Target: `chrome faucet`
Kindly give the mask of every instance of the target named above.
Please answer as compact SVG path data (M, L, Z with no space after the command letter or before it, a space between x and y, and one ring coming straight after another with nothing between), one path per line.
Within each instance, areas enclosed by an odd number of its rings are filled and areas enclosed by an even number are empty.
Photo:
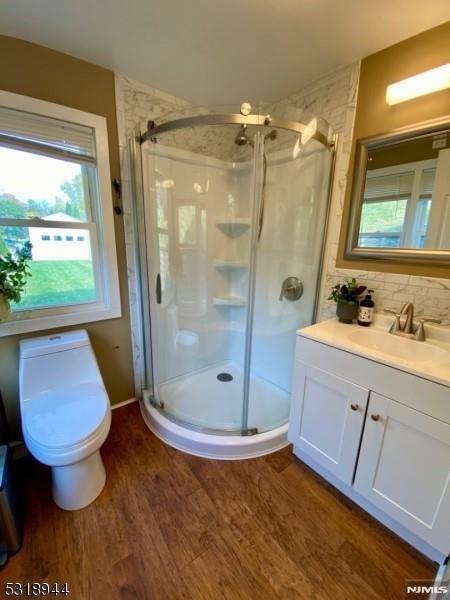
M426 341L424 322L441 323L441 320L429 318L420 318L417 327L414 323L414 305L410 302L406 302L399 313L395 313L395 319L390 328L389 333L406 337L419 341ZM406 314L406 318L404 324L401 323L401 317Z
M413 334L414 332L413 319L414 321L414 305L410 302L405 303L400 312L400 315L406 315L406 319L404 325L402 329L404 333L409 334Z

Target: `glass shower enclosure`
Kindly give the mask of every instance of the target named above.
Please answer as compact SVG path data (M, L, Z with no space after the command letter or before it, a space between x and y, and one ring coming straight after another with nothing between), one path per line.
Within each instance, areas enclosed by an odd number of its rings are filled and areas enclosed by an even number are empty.
M313 119L307 125L265 115L227 114L183 118L152 127L139 139L137 160L139 181L136 190L135 222L139 242L146 381L142 410L148 425L161 437L171 443L170 435L164 436L163 420L178 430L176 446L198 454L220 456L201 449L200 437L227 436L226 447L240 442L238 438L273 432L276 448L286 442L296 330L314 322L334 155L335 138L326 124Z

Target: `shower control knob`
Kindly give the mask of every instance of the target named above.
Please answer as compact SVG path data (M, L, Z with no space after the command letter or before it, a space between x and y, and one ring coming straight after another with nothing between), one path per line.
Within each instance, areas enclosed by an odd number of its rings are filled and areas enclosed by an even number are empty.
M248 116L251 113L252 107L249 103L245 102L241 105L240 109L240 113L244 116Z
M286 278L282 283L279 299L281 302L285 298L286 300L293 301L300 299L303 294L303 284L300 279L294 276Z

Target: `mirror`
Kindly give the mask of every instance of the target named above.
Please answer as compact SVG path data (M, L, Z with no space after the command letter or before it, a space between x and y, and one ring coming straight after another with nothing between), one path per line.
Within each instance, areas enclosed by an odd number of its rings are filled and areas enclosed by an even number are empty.
M450 117L375 137L358 140L357 144L352 199L351 214L346 247L346 257L352 259L379 258L432 263L438 261L450 262Z

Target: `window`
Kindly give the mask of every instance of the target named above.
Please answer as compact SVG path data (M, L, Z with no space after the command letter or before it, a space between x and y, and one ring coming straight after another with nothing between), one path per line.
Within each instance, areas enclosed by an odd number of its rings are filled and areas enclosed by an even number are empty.
M193 205L178 206L178 229L179 245L195 245L197 241L197 232L196 205Z
M408 247L419 248L424 247L427 233L434 181L436 169L435 159L368 171L365 185L360 224L359 246L368 248L373 247L390 248Z
M413 241L412 245L416 247L423 248L425 244L428 228L432 197L435 180L436 168L424 168L420 174L419 193L415 216L413 232L412 233Z
M0 91L0 250L13 252L29 240L32 245L31 278L27 281L26 293L21 303L12 305L12 315L8 321L0 323L0 336L10 334L112 318L120 316L120 306L111 195L106 121L103 117L10 93Z

